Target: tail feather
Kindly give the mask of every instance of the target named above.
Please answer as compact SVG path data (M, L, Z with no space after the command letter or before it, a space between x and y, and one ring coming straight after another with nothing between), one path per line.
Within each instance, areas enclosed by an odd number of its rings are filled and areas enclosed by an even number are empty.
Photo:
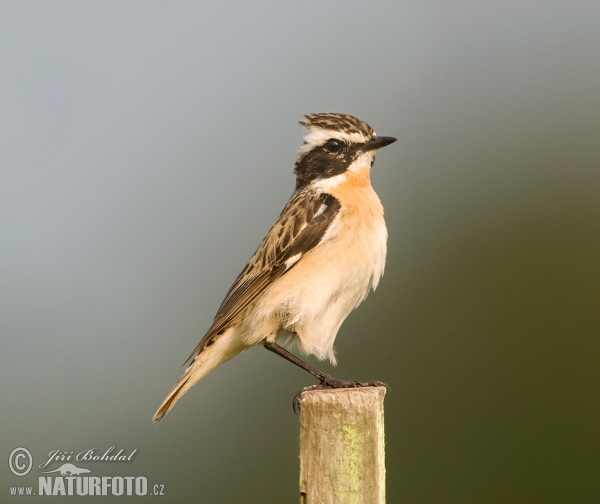
M214 342L210 346L206 346L193 360L156 412L152 420L156 424L162 420L174 406L177 402L188 390L220 364L232 358L247 347L241 340L238 328L232 326L221 335L215 336Z

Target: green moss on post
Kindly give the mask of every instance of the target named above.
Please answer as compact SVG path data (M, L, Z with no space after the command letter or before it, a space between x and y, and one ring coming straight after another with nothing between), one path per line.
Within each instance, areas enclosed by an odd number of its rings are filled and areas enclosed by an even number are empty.
M366 387L362 388L310 391L302 394L300 400L300 504L385 504L384 422L383 405L385 387Z

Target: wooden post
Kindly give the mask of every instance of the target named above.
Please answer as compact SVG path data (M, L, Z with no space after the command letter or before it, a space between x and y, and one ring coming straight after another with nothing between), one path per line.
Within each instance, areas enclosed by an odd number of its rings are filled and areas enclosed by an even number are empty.
M385 504L384 422L383 401L386 391L383 386L345 389L329 389L303 392L300 399L300 504Z

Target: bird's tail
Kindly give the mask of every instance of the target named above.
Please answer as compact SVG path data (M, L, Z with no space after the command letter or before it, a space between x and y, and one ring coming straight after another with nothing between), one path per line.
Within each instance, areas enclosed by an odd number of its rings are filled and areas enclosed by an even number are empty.
M161 421L164 416L169 412L180 398L194 385L220 364L230 359L248 347L241 340L239 327L230 327L221 335L216 336L212 343L203 348L190 364L156 412L152 420L155 424Z

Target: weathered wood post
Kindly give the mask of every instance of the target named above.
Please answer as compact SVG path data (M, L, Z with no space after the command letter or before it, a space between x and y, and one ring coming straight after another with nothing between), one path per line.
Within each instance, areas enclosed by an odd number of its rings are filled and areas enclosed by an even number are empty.
M365 387L360 388L308 391L301 394L300 402L300 504L385 504L384 418L383 403L386 387Z

